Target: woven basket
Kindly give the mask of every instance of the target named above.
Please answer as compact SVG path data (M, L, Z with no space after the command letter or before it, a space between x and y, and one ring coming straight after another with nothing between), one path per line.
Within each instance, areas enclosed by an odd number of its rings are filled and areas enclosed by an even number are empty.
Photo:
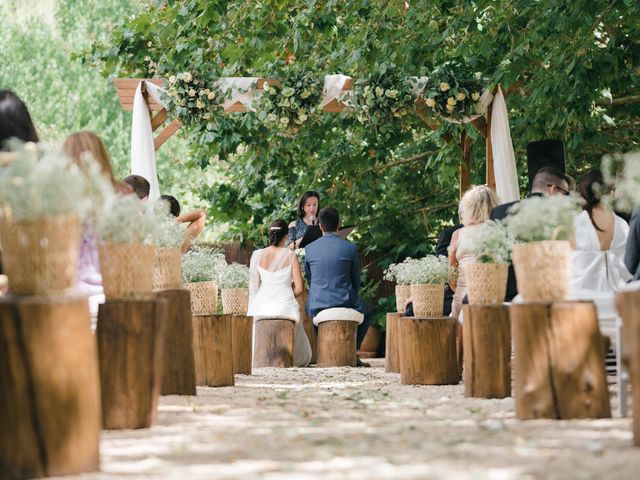
M512 255L519 292L525 302L548 302L565 299L568 294L570 286L571 252L571 247L568 241L542 241L514 245L512 249Z
M123 244L107 243L99 247L99 256L103 282L104 293L106 299L136 298L148 298L152 296L154 267L156 259L155 246L139 244Z
M185 283L185 287L191 292L191 310L193 316L200 316L215 315L217 312L217 297L218 287L216 282L212 281L205 282L195 282Z
M506 286L508 271L508 264L484 263L467 263L463 267L467 285L469 304L498 304L503 303L506 292Z
M11 222L4 219L0 221L0 242L3 248L3 266L10 282L10 291L15 294L24 295L58 295L71 292L75 287L77 275L79 246L81 235L80 223L77 217L68 215L45 218L35 221Z
M414 284L410 285L413 302L413 308L415 316L419 317L442 316L443 312L444 292L444 285L418 284Z
M411 296L411 289L410 285L396 285L395 289L396 299L396 304L397 312L403 314L405 310L404 309L404 305L407 298Z
M159 248L156 252L156 259L153 277L153 289L175 289L181 287L181 251L177 248Z
M235 314L246 315L248 308L249 296L249 292L247 288L232 288L228 289L221 289L221 295L223 307L223 314Z

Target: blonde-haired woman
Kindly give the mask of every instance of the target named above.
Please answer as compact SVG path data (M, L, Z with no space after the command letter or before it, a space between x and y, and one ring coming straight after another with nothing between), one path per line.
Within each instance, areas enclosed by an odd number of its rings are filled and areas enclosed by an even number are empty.
M499 204L499 200L495 192L485 185L473 187L464 194L460 202L459 209L461 217L462 228L454 232L449 249L449 261L452 266L458 267L458 278L454 296L451 316L457 319L461 311L463 299L467 293L464 265L473 262L474 258L471 252L475 232L478 226L488 220L492 209Z

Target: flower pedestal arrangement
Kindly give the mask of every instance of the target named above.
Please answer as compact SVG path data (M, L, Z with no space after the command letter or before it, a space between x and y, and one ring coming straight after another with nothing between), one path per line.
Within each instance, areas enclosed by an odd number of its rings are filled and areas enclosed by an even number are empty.
M216 314L218 307L218 284L214 281L210 281L208 282L193 282L185 283L184 287L190 291L191 295L191 310L193 316L212 315Z
M114 243L105 243L99 247L99 254L102 273L104 293L107 300L116 299L143 299L152 297L153 287L153 278L156 255L156 248L151 245L140 244Z
M158 248L156 252L156 260L153 277L153 290L164 289L180 288L182 284L181 276L182 256L179 248Z
M249 298L249 292L248 288L249 278L249 270L246 266L235 263L229 265L221 271L220 278L221 295L223 307L223 312L227 314L246 315L248 310Z
M467 286L469 304L502 304L505 298L508 270L508 264L504 263L473 263L463 265Z
M411 297L411 286L408 284L399 284L395 286L396 304L396 309L397 313L404 314L404 305L407 298Z
M416 317L420 317L441 316L443 312L444 292L444 285L422 284L411 284L411 295L413 302L414 313Z

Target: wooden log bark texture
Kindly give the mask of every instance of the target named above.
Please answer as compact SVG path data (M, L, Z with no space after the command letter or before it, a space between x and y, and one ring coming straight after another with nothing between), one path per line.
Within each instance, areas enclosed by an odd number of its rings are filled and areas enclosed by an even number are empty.
M456 320L449 317L401 317L399 321L399 340L401 384L410 384L441 385L460 383L459 370L456 353Z
M290 368L293 364L293 349L295 329L295 321L286 319L263 319L255 322L255 344L253 366L258 368L263 367Z
M99 306L97 332L99 350L103 429L126 429L149 428L155 423L165 358L163 353L166 325L167 303L164 299L118 300L109 300Z
M164 356L161 395L196 395L196 386L195 363L193 345L193 328L192 324L190 292L186 289L165 289L154 292L156 298L162 298L167 300L167 319L166 334L164 340Z
M233 351L233 370L235 374L241 374L250 375L252 367L253 328L253 317L242 315L233 315L232 322L233 333L232 337Z
M469 397L492 398L503 398L511 396L511 332L508 307L503 305L466 305L463 307L464 315L463 337L464 349L464 372L465 396Z
M628 371L630 379L632 392L633 436L633 441L635 446L640 446L640 291L619 292L616 297L616 307L624 325L623 345L617 345L616 348L622 348L623 359ZM616 373L620 375L621 371Z
M345 366L356 367L356 335L358 324L352 321L337 320L323 321L318 326L318 352L317 367L338 367Z
M308 290L305 288L302 294L297 299L300 309L300 319L303 323L303 326L311 346L312 352L312 357L310 363L314 364L317 363L317 343L318 339L316 330L311 318L306 315L305 307L308 297Z
M15 297L8 296L0 298L0 478L28 478L74 474L99 470L100 398L97 347L90 329L87 297Z
M219 315L193 316L194 346L197 384L214 387L233 386L234 382L233 324L233 314L220 314Z
M400 373L400 362L398 338L399 336L399 322L401 317L400 313L393 312L391 313L387 313L386 320L386 331L385 354L385 372Z
M599 330L595 306L590 302L567 302L511 304L510 314L514 343L514 356L516 415L518 419L550 418L554 419L607 418L611 416L604 361L604 340Z

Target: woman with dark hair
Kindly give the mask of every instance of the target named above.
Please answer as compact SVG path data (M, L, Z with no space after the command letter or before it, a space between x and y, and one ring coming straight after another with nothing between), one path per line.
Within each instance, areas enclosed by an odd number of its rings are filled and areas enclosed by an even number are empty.
M0 90L0 151L8 149L7 142L9 139L14 138L27 142L38 142L39 139L27 108L23 101L16 95L12 92L7 90Z
M254 252L251 257L250 268L249 288L250 296L248 315L253 316L254 321L270 319L289 319L296 322L296 329L294 339L293 363L297 367L307 365L311 359L311 347L300 318L300 310L296 298L303 292L303 284L301 268L295 253L285 247L288 231L288 225L282 220L278 219L271 223L268 234L269 246Z
M289 248L295 249L298 248L301 240L304 236L309 226L313 225L317 225L317 213L320 209L320 198L318 193L314 191L306 191L301 197L298 204L297 213L298 218L289 224L289 232L286 244Z
M578 189L583 201L583 211L574 219L575 239L575 246L572 257L571 292L575 295L585 292L595 291L600 292L616 292L632 277L623 262L626 243L629 231L629 226L623 219L613 213L609 207L601 201L602 196L610 192L605 183L602 173L598 170L592 170L583 175L580 179Z

